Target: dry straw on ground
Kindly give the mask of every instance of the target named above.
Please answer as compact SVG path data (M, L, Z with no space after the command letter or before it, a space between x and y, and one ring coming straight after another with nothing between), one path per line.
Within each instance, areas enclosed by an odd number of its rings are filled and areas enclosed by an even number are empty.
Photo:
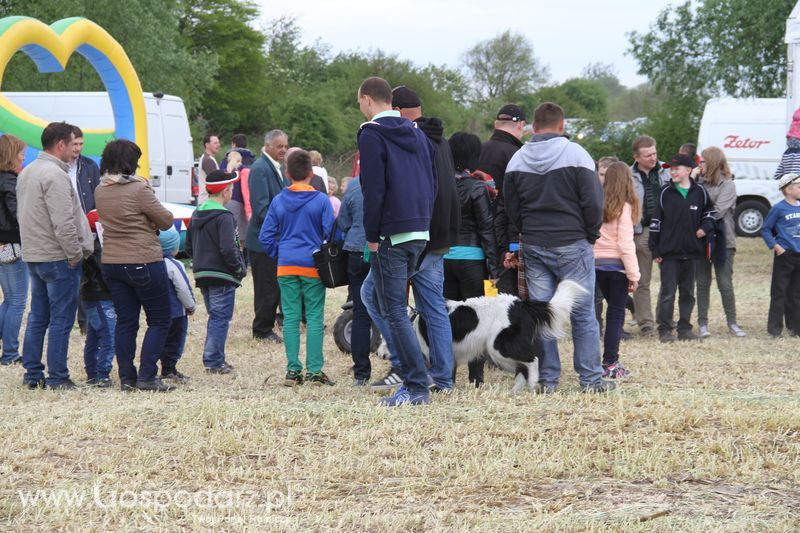
M560 342L564 368L561 391L553 396L509 395L513 377L490 368L483 390L469 388L461 371L455 394L436 398L428 408L377 408L375 393L350 388L349 361L326 336L326 367L338 387L287 389L280 385L286 362L281 347L256 343L249 337L253 289L249 279L240 292L227 352L237 371L231 376L206 376L201 361L205 314L202 309L192 320L182 368L193 380L173 394L128 393L84 388L73 392L24 391L19 367L1 369L0 521L3 530L189 530L202 529L399 531L404 530L522 530L795 531L800 529L800 347L797 339L770 340L764 332L772 261L760 241L740 239L735 271L741 325L751 334L743 340L726 336L717 291L712 292L712 338L701 344L660 345L655 339L638 338L623 345L623 360L635 374L614 394L591 396L580 395L571 363L571 343ZM83 378L80 335L74 330L69 363L74 378ZM326 313L330 329L346 293L330 292ZM384 374L386 363L374 360L374 377Z

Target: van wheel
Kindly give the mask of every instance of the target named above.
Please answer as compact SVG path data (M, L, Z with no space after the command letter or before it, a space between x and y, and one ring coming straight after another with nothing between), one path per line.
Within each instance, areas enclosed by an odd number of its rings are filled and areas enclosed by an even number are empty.
M770 207L757 200L746 200L737 205L734 215L736 234L743 237L755 237L759 236L765 219Z
M333 330L334 340L337 347L344 353L352 353L351 345L350 341L352 328L353 313L352 308L343 311L335 321ZM373 322L372 327L370 341L370 353L376 352L381 342L381 334Z

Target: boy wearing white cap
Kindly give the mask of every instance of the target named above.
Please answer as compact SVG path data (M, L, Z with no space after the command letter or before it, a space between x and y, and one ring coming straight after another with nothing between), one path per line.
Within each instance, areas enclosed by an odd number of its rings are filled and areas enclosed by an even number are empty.
M781 177L778 184L779 188L784 195L784 200L777 203L770 209L762 228L762 238L775 255L774 259L771 286L771 297L768 315L767 332L774 337L778 337L782 334L784 312L786 311L786 326L792 335L800 335L800 299L800 174L788 173Z

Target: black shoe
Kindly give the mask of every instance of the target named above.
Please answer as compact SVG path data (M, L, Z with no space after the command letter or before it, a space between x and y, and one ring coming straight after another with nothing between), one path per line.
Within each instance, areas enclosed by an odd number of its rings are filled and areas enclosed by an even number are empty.
M285 377L284 382L284 386L293 387L298 385L302 385L304 380L303 379L302 371L288 371Z
M48 389L53 390L72 390L78 387L71 379L67 378L67 379L53 385L48 386Z
M306 373L305 378L305 382L310 384L319 385L323 385L334 386L336 383L329 378L324 372L320 371L315 373Z
M431 387L429 387L429 392L435 394L450 394L453 392L453 388L445 388L435 385ZM476 387L478 386L477 384Z
M551 395L556 393L558 389L558 384L553 384L545 383L539 382L541 383L537 383L534 389L534 393L538 395Z
M353 388L364 388L368 386L369 384L369 378L355 378L352 385Z
M233 367L228 364L223 362L220 367L206 368L206 372L213 374L229 374L233 371Z
M640 328L640 334L643 336L648 336L646 337L653 336L655 333L655 329L653 326L649 325L645 325Z
M385 377L372 383L369 387L373 390L391 390L403 384L403 380L399 373L399 370L391 368Z
M187 376L176 370L170 370L166 374L162 374L162 379L167 379L179 384L185 384L189 382L190 378Z
M173 385L165 384L161 379L157 378L149 381L144 381L138 380L136 384L136 389L141 391L162 392L169 392L174 390L177 388Z
M677 337L670 331L665 331L667 332L659 332L659 341L662 343L671 343L676 341Z
M273 331L265 335L254 335L254 339L261 341L266 341L274 343L279 344L283 343L283 339Z
M702 341L702 337L701 337L692 330L683 330L678 332L678 340L683 341Z
M46 380L43 378L37 381L23 381L23 386L24 386L31 390L42 389L46 389Z
M97 388L107 388L111 387L113 383L110 378L91 378L86 381L86 385L91 386Z
M586 386L581 389L583 393L600 393L613 391L617 388L617 384L614 381L602 380L600 382Z
M121 382L120 389L124 392L133 392L138 390L137 387L137 383L136 381L132 381L130 382Z

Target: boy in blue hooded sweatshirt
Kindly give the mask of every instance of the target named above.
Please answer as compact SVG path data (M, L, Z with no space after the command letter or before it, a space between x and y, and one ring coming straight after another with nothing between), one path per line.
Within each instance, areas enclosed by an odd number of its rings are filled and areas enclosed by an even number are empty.
M160 357L162 379L169 379L177 383L187 383L189 378L177 370L176 366L183 353L188 330L188 315L195 314L196 302L189 279L182 263L175 258L179 250L180 240L180 235L174 226L167 230L161 231L159 237L162 248L166 270L171 283L168 296L170 302L171 316L172 320L166 341Z
M285 348L288 361L285 385L292 386L307 382L320 385L335 385L323 371L324 358L322 350L324 321L325 289L314 263L313 253L320 248L329 235L334 222L333 208L327 196L315 190L310 184L313 174L310 156L305 150L297 150L287 157L286 174L292 180L292 185L279 194L271 203L259 235L259 240L266 254L278 260L277 275L281 293L281 305L284 315L283 331ZM306 375L302 374L303 366L299 359L300 334L299 327L303 301L305 302L307 325Z

